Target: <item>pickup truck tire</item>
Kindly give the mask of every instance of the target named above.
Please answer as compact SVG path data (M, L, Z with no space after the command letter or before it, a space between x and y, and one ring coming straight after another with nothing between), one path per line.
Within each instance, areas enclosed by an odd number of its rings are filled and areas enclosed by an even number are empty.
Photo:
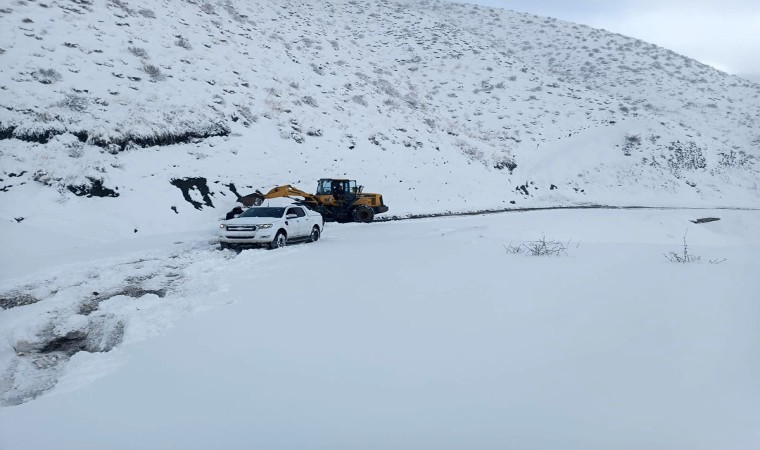
M287 242L287 238L286 234L283 230L279 230L276 234L273 240L269 245L269 248L272 249L280 248L285 246Z
M374 211L369 206L361 205L354 208L352 215L355 222L366 223L372 222L374 218Z
M315 225L312 229L311 233L307 241L308 242L315 242L319 240L320 236L320 231L319 227Z

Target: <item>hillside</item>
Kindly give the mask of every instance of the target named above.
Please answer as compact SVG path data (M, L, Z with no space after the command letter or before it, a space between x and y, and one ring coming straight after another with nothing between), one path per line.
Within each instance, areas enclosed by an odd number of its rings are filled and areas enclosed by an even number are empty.
M17 3L1 8L0 139L3 217L41 225L48 219L39 209L55 214L59 207L79 211L84 224L107 216L118 219L108 233L124 235L136 229L160 231L213 221L235 202L230 182L239 193L289 182L310 190L321 176L351 176L372 191L382 192L393 214L534 205L592 203L733 206L757 206L757 158L760 154L760 86L640 41L574 24L502 10L440 2L282 2L61 0ZM137 223L129 213L135 207L151 213L152 223ZM185 180L195 204L188 203L171 180Z

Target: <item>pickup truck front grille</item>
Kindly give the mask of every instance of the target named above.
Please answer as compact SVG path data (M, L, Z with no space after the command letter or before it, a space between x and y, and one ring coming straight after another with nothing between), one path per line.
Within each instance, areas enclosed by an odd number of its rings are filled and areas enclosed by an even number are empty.
M227 225L226 229L227 231L244 232L256 231L257 230L257 226L253 225Z

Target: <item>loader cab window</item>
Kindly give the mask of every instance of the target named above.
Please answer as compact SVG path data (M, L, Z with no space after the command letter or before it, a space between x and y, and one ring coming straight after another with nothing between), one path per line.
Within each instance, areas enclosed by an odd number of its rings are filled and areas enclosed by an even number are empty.
M325 179L321 179L323 180L319 180L318 186L316 194L319 195L329 195L333 193L331 180Z
M344 180L322 179L318 181L317 195L332 195L339 199L345 195L354 196L360 192L355 180Z

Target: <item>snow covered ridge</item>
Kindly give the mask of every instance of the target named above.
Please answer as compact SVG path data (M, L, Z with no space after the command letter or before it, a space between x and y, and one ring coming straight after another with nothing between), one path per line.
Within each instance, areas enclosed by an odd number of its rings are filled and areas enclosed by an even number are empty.
M640 41L569 23L502 10L440 2L279 1L275 2L70 0L17 2L0 8L0 145L5 218L32 217L25 200L41 186L53 188L44 205L105 193L116 206L97 206L122 212L138 204L161 216L162 230L188 205L171 181L203 178L210 191L201 208L227 208L236 200L230 182L242 190L291 183L307 189L321 176L347 175L384 195L394 214L405 214L537 204L604 203L756 206L760 136L760 86ZM215 210L198 219L210 221L222 214ZM131 223L124 230L145 229L142 223Z

